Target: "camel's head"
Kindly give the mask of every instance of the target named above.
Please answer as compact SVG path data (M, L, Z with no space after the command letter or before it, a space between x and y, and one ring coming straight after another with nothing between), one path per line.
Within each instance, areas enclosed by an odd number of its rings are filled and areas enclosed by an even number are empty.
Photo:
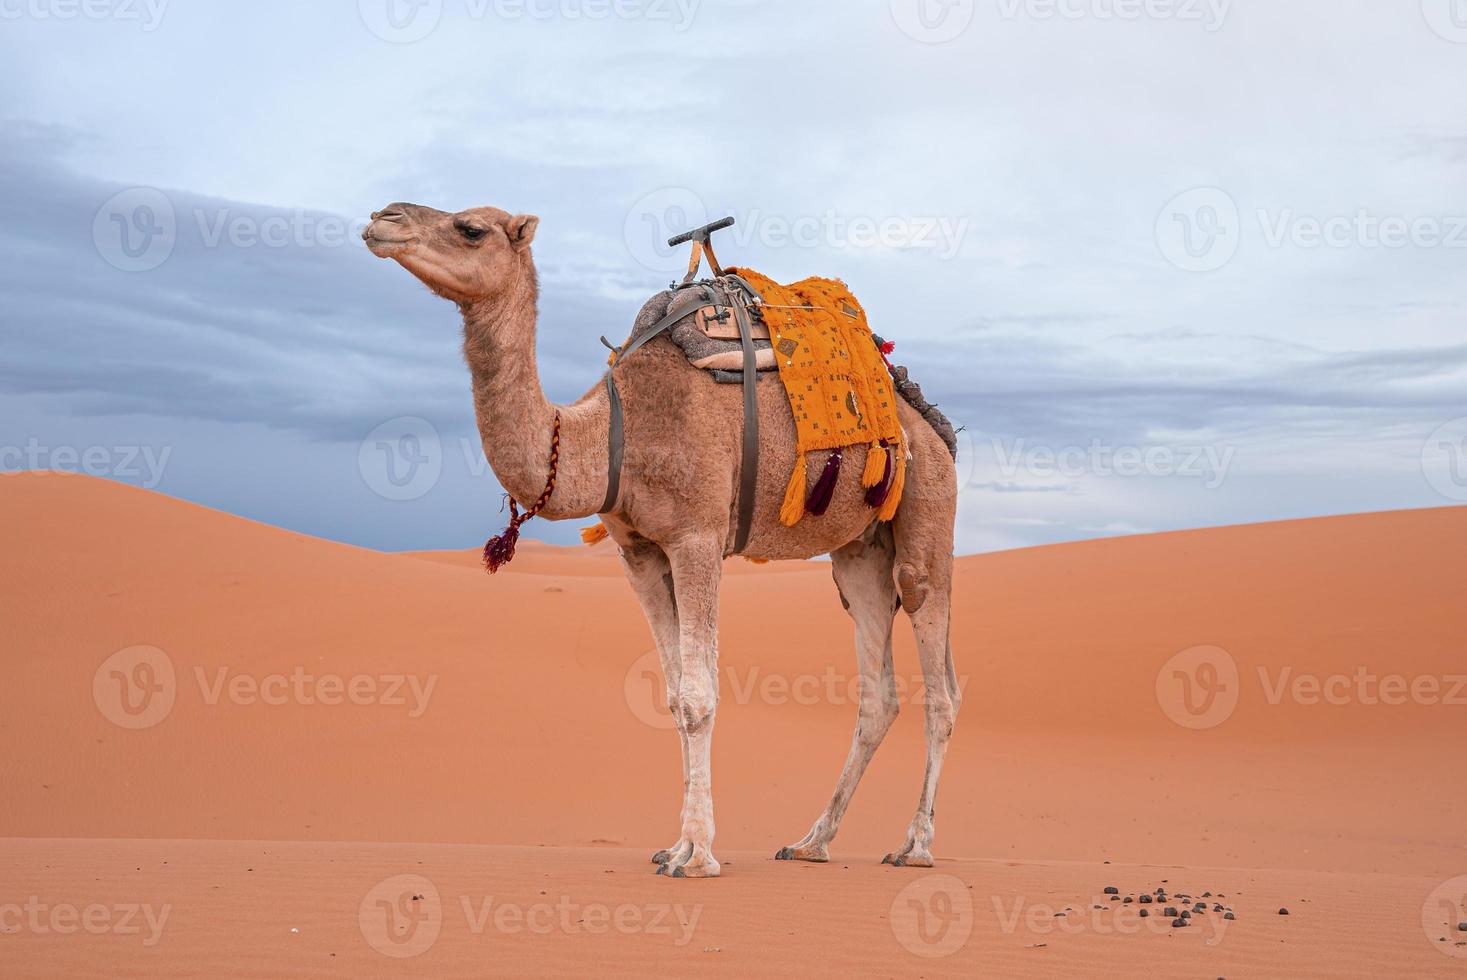
M362 235L371 252L380 257L394 259L437 294L460 304L494 298L511 288L525 276L534 276L530 248L539 219L529 215L514 215L488 206L452 213L406 203L394 203L372 214L372 220Z

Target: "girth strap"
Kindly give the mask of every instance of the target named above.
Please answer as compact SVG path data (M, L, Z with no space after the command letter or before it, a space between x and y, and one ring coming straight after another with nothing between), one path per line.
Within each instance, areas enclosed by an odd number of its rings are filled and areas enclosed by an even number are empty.
M744 431L735 541L731 555L743 552L752 529L758 470L758 443L757 354L745 298L754 291L735 275L736 285L745 295L726 298L738 325L743 355ZM606 375L609 410L609 463L607 493L599 513L605 514L613 511L618 501L625 450L625 432L623 406L614 378L615 367L624 359L689 315L697 307L678 304L675 298L668 314L648 330L619 350ZM685 288L702 288L702 284L688 284Z

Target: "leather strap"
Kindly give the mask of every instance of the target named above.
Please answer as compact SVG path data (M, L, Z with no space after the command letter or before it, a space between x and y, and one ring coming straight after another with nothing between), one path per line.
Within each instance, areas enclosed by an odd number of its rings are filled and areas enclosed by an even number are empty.
M733 299L732 306L741 337L744 359L743 375L744 427L738 507L738 524L732 554L740 554L746 546L752 527L758 469L758 445L759 439L757 385L757 354L748 310L741 297Z
M737 526L732 554L741 553L751 534L758 472L758 446L757 355L747 303L748 297L758 295L738 276L729 276L742 291L742 295L712 296L714 304L721 298L731 307L738 325L743 353L744 434L742 451ZM622 402L614 380L614 368L624 359L689 315L699 304L679 303L679 297L674 297L667 314L651 328L619 350L606 375L609 410L609 459L607 492L599 514L612 513L618 501L625 450L625 432ZM689 284L686 288L705 289L701 284Z

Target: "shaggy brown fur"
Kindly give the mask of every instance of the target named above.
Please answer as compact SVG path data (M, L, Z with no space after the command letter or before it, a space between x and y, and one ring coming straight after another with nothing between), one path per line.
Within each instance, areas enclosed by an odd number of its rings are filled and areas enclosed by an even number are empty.
M625 409L626 452L621 495L612 513L601 515L621 551L628 577L643 606L663 661L668 699L683 746L685 794L679 842L655 856L664 871L678 877L712 877L721 870L712 852L711 739L718 698L716 655L720 565L734 544L742 430L741 391L691 366L670 339L658 338L616 369ZM865 766L897 712L890 646L898 594L912 619L925 680L928 759L918 805L903 846L885 859L897 865L930 866L933 810L940 768L960 699L948 641L956 486L952 461L944 441L905 401L898 405L911 456L905 496L891 525L877 525L860 486L865 450L850 449L828 512L785 528L778 517L790 470L797 459L795 425L781 384L768 375L759 383L760 465L753 532L744 554L753 559L802 559L830 553L837 582L855 622L862 683L859 723L834 795L806 838L779 853L782 858L822 861ZM375 213L363 236L375 255L394 259L431 289L459 306L464 322L464 345L484 452L501 485L521 502L534 501L544 486L555 409L543 395L535 362L536 276L530 248L539 219L485 207L452 214L401 202ZM560 478L542 516L558 521L596 515L607 487L609 410L603 385L598 385L573 405L562 407ZM813 485L825 461L821 452L810 458L807 475Z

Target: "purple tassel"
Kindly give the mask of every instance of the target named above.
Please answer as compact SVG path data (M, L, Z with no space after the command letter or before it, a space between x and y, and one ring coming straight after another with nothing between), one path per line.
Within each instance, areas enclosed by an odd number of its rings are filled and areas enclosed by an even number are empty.
M879 508L884 504L890 492L893 480L893 457L891 448L886 444L886 440L882 440L882 445L886 453L886 459L884 473L881 481L868 489L865 496L865 501L870 507Z
M501 535L490 538L486 543L483 552L483 565L491 576L514 558L521 525L533 516L533 511L520 514L516 503L513 498L506 494L512 519L508 527Z
M487 571L492 575L514 558L519 532L518 526L512 524L503 534L489 539L485 546L483 553L483 564Z
M842 459L842 451L837 449L830 456L817 482L807 499L805 511L816 516L824 515L832 502L834 491L839 475Z

